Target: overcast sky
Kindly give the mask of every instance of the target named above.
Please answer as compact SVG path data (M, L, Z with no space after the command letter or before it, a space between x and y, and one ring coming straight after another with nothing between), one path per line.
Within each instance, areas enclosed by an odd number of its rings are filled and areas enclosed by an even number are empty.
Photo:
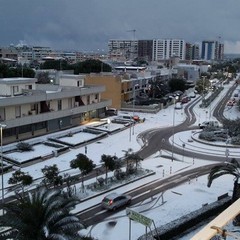
M240 17L240 0L147 0L68 0L44 0L40 1L32 0L0 0L0 6L1 10L0 17L0 46L7 46L12 43L15 45L22 41L27 44L32 45L50 46L54 49L97 51L107 50L107 44L109 39L134 39L134 34L131 30L135 29L135 39L174 38L180 38L191 43L201 42L203 40L221 40L225 45L225 53L240 53L240 33L239 29Z

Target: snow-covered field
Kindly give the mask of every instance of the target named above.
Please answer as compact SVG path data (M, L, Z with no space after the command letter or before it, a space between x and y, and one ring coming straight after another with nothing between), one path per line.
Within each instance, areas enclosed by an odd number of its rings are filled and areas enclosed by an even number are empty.
M131 208L154 220L156 226L160 226L199 208L204 204L216 201L218 196L227 193L231 196L233 185L233 178L229 176L222 177L213 182L211 188L207 188L207 176L194 178L182 185L154 197ZM176 110L171 106L155 114L136 113L141 117L146 119L144 123L139 123L135 125L134 130L130 128L112 135L93 143L87 144L87 156L95 162L99 166L102 154L115 155L120 159L130 147L135 151L141 148L143 143L139 137L142 132L157 128L162 128L170 126L180 124L185 118L182 110ZM203 165L211 163L212 162L199 159L192 159L181 155L175 156L179 161L171 161L166 159L161 156L159 150L155 154L142 162L142 167L156 172L156 174L143 179L118 189L119 192L125 192L135 187L154 180L155 179L165 178L177 172ZM101 223L90 227L82 232L83 234L90 235L100 240L110 240L114 239L121 240L125 240L129 238L129 221L125 209ZM78 153L85 153L86 147L73 148L72 150L61 155L36 164L32 166L25 167L20 170L27 172L35 178L42 177L41 169L46 165L51 165L56 164L61 171L65 171L69 169L69 173L74 174L78 170L70 170L69 162L75 158ZM215 154L225 156L226 147L210 146L205 144L197 143L196 141L190 142L187 141L192 133L188 131L175 135L174 142L177 146L181 147L183 142L185 143L185 148L194 151L201 149L207 149L210 155ZM208 120L214 120L209 111L214 109L214 105L224 94L223 92L211 105L211 109L202 109L196 106L197 120L196 125L200 122ZM131 239L135 240L140 236L145 233L145 227L133 221L131 231ZM83 209L97 203L100 203L105 193L81 204L76 208ZM239 115L236 105L230 109L226 110L228 116L235 117ZM13 172L4 174L4 187L8 186L8 180ZM230 152L230 158L240 153L240 148L237 148ZM109 225L109 221L116 221L116 226ZM70 137L63 140L74 142L73 138ZM88 189L87 196L95 193ZM110 122L107 128L112 128L114 124ZM44 137L53 137L58 134L52 134ZM224 91L227 91L230 85L226 85ZM164 156L172 153L164 151ZM38 151L46 152L46 148ZM190 236L181 239L190 239ZM86 185L92 183L86 181ZM164 204L161 203L164 198Z

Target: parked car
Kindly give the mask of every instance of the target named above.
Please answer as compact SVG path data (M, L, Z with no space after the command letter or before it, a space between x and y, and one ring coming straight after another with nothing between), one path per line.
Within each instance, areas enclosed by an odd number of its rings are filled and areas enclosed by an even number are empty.
M131 203L132 197L130 195L114 193L111 193L104 197L104 198L101 203L102 208L109 210L114 211L118 208L119 208L123 206L129 205Z
M231 100L230 99L227 103L227 106L233 106L234 104L235 103Z
M190 99L191 98L195 98L196 96L197 95L193 92L189 94Z
M186 96L182 98L181 103L183 104L188 102L189 100L190 99Z
M182 109L183 107L181 102L177 102L175 105L175 109Z
M118 118L121 119L132 121L140 122L138 121L140 121L140 117L137 115L132 116L134 115L119 115Z
M107 109L106 110L106 116L113 116L118 115L118 110L115 108L109 108Z

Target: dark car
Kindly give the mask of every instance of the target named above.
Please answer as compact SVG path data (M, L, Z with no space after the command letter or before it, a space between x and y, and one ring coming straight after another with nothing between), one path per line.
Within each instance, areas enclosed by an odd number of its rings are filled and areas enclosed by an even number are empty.
M106 116L114 116L118 115L118 113L117 109L113 108L110 108L106 109Z
M109 210L115 211L116 209L126 205L128 205L131 203L132 197L130 195L122 194L112 193L106 196L105 196L101 203L102 208Z

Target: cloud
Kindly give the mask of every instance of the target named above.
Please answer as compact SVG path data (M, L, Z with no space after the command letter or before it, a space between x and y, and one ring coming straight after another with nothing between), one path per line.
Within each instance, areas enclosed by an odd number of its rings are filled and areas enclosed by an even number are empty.
M107 44L109 39L133 39L133 32L129 32L128 30L136 29L135 35L136 39L171 38L182 38L189 42L199 42L203 40L217 40L220 35L222 40L227 43L226 51L238 50L238 42L240 38L240 32L238 31L240 0L220 0L183 0L179 1L167 0L133 0L129 1L125 0L118 1L106 0L91 0L85 1L73 0L69 1L65 0L34 1L30 0L22 0L18 3L14 0L0 0L1 7L0 24L1 32L0 45L8 45L11 43L17 43L21 39L25 40L28 44L35 45L44 43L56 49L96 50L97 49L107 49Z
M232 53L239 54L240 52L240 41L225 41L224 43L225 53Z

